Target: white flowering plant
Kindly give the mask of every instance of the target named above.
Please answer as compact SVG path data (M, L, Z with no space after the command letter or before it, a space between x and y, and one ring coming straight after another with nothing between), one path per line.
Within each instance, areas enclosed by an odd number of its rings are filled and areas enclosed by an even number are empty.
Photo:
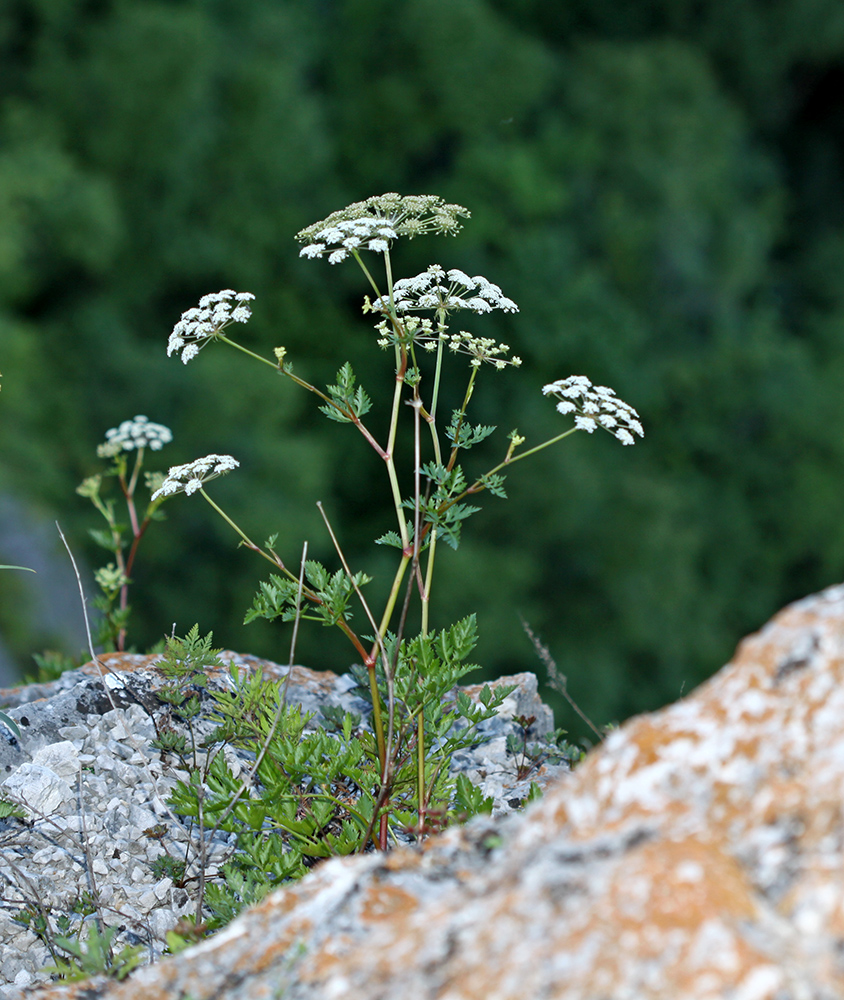
M147 451L157 452L172 441L172 433L166 426L152 422L143 414L106 431L106 440L97 447L97 456L110 462L105 471L86 478L75 491L90 500L107 523L106 529L90 529L91 538L113 556L113 560L96 570L94 576L100 592L92 604L102 613L98 625L97 642L107 651L124 651L130 610L128 595L132 570L141 540L151 522L163 518L160 499L153 495L140 517L135 502L135 496ZM103 496L104 480L112 478L117 480L125 504L128 524L118 518L115 500ZM146 488L154 494L164 480L162 472L144 472Z
M363 300L363 314L374 316L375 344L390 355L386 379L389 418L381 433L366 420L373 403L348 362L340 366L334 383L321 388L298 376L284 346L275 347L272 359L255 353L234 340L234 327L249 320L254 296L229 289L206 296L184 313L171 334L166 352L187 363L214 340L239 350L318 398L321 411L331 420L353 426L382 461L395 522L375 543L397 549L395 571L384 607L376 611L362 593L370 578L350 567L334 529L318 504L338 559L334 571L313 560L303 561L301 572L294 572L277 550L277 535L258 546L206 491L207 482L238 467L235 457L212 454L186 465L174 466L152 494L153 506L181 493L198 493L222 515L246 546L272 565L274 572L262 584L244 619L313 620L341 629L359 656L361 678L372 704L371 737L359 733L362 754L370 760L374 780L365 780L359 767L354 782L359 797L342 820L356 826L360 849L370 840L384 850L396 826L420 837L433 828L456 791L445 779L454 723L469 729L493 714L505 695L485 687L478 706L462 701L452 714L443 705L456 680L474 667L466 662L476 640L474 615L447 627L435 627L430 614L436 551L441 542L457 550L464 522L479 509L474 502L483 492L505 498L504 478L514 464L578 432L603 429L627 446L644 434L637 412L608 388L576 375L550 383L541 390L556 399L560 415L573 417L573 425L529 448L517 430L510 431L502 457L480 476L469 476L460 462L464 453L492 435L496 428L470 421L470 403L483 367L501 371L522 365L507 344L452 326L456 315L516 314L519 307L488 279L434 264L414 277L393 280L393 252L396 242L430 233L457 235L470 212L433 195L404 197L390 193L353 204L302 230L297 236L304 259L357 263L370 290ZM465 364L465 387L448 406L441 397L444 367L459 361ZM406 634L411 603L418 604L421 626L417 635ZM359 604L366 623L362 630L353 619L352 607ZM399 437L401 421L407 420L411 434ZM402 440L412 441L406 455L399 452Z

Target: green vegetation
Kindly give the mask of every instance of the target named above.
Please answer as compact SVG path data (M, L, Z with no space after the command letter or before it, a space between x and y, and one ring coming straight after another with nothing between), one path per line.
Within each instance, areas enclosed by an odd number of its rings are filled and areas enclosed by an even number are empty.
M53 963L44 969L59 981L79 981L95 975L104 974L120 980L129 975L143 960L143 950L140 946L128 945L115 952L111 944L118 931L118 926L105 926L101 920L101 914L90 893L84 892L74 899L66 913L52 914L36 898L11 918L38 937L49 949Z
M244 678L232 667L230 691L213 690L203 701L207 666L221 667L209 636L200 638L196 625L186 637L168 639L162 669L172 682L157 695L170 709L171 718L160 720L154 746L187 774L168 801L174 812L184 818L192 834L192 849L187 859L165 855L155 863L155 876L169 875L177 885L188 888L196 905L192 927L205 933L222 928L246 906L254 904L275 887L300 878L320 859L392 847L399 832L418 838L492 808L492 802L462 776L455 779L448 770L453 754L478 743L477 724L494 716L513 686L484 687L477 705L462 694L448 702L456 681L472 667L461 663L473 642L473 622L462 622L438 641L455 654L435 671L420 674L403 661L396 670L393 697L383 675L379 676L378 699L367 719L325 709L326 727L305 730L311 718L286 702L286 685L264 679L260 673ZM236 835L236 845L212 881L208 874L205 851L210 837L219 829ZM398 711L390 717L393 736L386 782L374 724L379 712L386 717L393 703ZM240 749L253 764L234 772L227 747ZM425 743L417 744L415 718L424 717ZM359 689L365 697L370 685L363 669ZM199 734L202 722L214 725L203 739Z

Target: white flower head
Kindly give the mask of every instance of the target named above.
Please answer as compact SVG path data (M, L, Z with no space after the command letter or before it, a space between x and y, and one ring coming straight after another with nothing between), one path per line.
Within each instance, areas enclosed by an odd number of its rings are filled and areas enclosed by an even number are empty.
M322 257L327 251L330 264L338 263L362 249L383 253L388 251L392 241L401 236L412 237L432 232L454 235L462 228L459 218L469 218L470 212L461 206L447 203L441 198L431 195L409 196L388 193L355 203L300 231L295 238L304 244L299 256L311 258Z
M491 338L476 337L467 331L461 331L456 334L445 335L444 339L450 351L471 356L470 366L477 368L483 363L491 363L497 370L501 370L507 366L519 367L523 363L519 356L506 357L510 349L509 344L497 343Z
M459 309L468 309L479 314L488 313L497 308L506 312L517 312L518 308L515 302L503 295L499 286L479 275L471 277L458 269L452 269L447 272L437 263L414 277L396 281L393 288L393 302L398 313L422 310L432 310L447 312ZM383 297L372 302L372 307L387 312L390 304L389 298Z
M606 430L624 445L635 444L635 435L642 438L644 433L637 410L616 397L613 390L605 386L593 386L590 380L584 376L571 376L546 385L542 389L543 394L555 396L558 400L556 409L563 415L574 414L575 426L591 434L599 426Z
M491 363L496 369L501 370L508 366L519 367L523 361L517 356L507 357L510 350L509 344L498 343L492 338L477 337L465 330L451 335L443 329L435 329L430 319L407 315L395 328L386 318L375 325L375 330L380 335L377 344L384 349L399 344L417 344L427 351L434 351L440 343L446 346L451 352L467 355L471 358L470 365L476 369L484 363Z
M106 442L98 446L97 453L99 457L112 457L122 451L140 450L147 447L154 451L160 450L164 445L172 442L172 432L166 426L149 421L145 415L137 415L131 420L124 421L116 428L109 429L106 433Z
M202 487L205 483L238 467L240 463L231 456L211 454L187 464L171 467L160 486L152 495L152 500L182 492L189 495Z
M249 304L255 297L252 293L244 292L239 293L229 289L206 295L200 299L198 307L193 307L184 312L179 321L174 327L168 342L167 356L180 352L182 361L185 364L199 353L200 349L210 341L217 338L232 323L246 323L251 315L251 308Z

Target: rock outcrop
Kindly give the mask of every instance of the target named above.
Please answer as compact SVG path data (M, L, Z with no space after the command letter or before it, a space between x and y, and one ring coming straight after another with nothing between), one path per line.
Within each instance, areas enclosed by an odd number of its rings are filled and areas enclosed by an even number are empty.
M52 940L80 936L85 950L95 915L109 930L113 954L133 948L140 963L160 961L167 948L167 932L196 911L196 889L200 872L218 884L222 864L232 859L238 842L232 833L198 825L173 813L166 805L179 780L190 780L177 755L156 750L153 741L163 731L199 742L214 731L210 690L232 691L234 674L286 680L288 668L249 655L221 652L222 666L205 670L205 686L200 692L205 709L189 731L180 717L170 712L157 693L168 683L155 656L113 653L66 673L54 682L0 691L0 703L20 733L0 724L0 797L23 807L23 817L0 819L0 998L51 981L47 968L63 953ZM501 817L521 807L534 782L541 787L570 768L563 752L543 739L553 727L553 712L538 697L536 675L524 673L492 683L513 688L494 717L478 724L477 742L454 753L450 765L453 776L463 775L492 800L493 815ZM301 706L310 718L305 731L326 725L333 708L366 720L369 708L353 676L293 666L287 691L288 703ZM244 747L218 746L234 775L245 776L254 759ZM481 685L459 688L471 699L479 700ZM395 827L391 835L407 844L414 839ZM520 717L531 717L526 747ZM171 862L187 865L181 875Z
M31 993L39 1000L141 1000L281 997L290 1000L383 1000L407 997L422 1000L558 998L562 1000L831 1000L844 995L844 585L787 607L757 634L742 642L733 661L689 697L659 712L630 720L523 815L474 822L431 841L425 849L325 862L293 888L275 893L212 939L119 983L99 981Z

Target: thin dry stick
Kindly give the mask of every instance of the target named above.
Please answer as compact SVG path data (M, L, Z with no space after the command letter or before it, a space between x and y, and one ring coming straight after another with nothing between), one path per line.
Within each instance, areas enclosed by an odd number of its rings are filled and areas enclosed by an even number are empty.
M392 765L390 748L393 740L395 719L395 702L392 670L382 636L369 607L359 587L355 582L350 568L328 519L321 502L317 502L317 506L323 519L344 570L354 589L356 594L371 625L381 656L385 674L388 698L388 725L381 779L381 787L377 803L373 811L373 817L363 842L365 843L371 833L377 811L386 799L391 777ZM386 814L382 819L378 845L382 850L386 850ZM377 712L378 706L373 704L373 709Z
M520 614L520 619L522 626L532 643L538 656L547 669L551 686L560 692L579 716L592 730L597 736L600 742L603 738L603 734L584 713L567 691L567 678L559 670L547 647L543 644L531 629L524 617Z
M112 673L106 675L100 662L94 650L87 608L87 600L85 596L80 574L75 559L60 525L56 522L57 529L71 561L80 595L89 653L98 670L107 697L114 711L120 711L113 698L107 676L119 682L119 686L125 687L125 682ZM135 738L131 730L127 730L129 740L133 748L143 760L143 767L154 793L177 828L180 828L190 837L185 825L179 817L169 808L164 797L161 792L157 779L149 767L143 748Z
M394 693L392 672L383 639L369 607L359 587L354 581L353 575L328 519L321 502L317 502L317 506L320 512L347 576L351 583L367 617L373 629L384 667L388 693L388 725L387 744L392 739L394 718Z
M287 674L272 726L252 767L235 795L211 832L210 837L216 833L222 823L230 814L239 800L252 784L255 775L267 751L279 723L286 701L295 653L295 649L301 612L301 602L308 545L307 540L303 546L303 552L300 566L299 587L297 595L296 614L290 651L290 660Z
M63 827L58 826L52 817L38 810L12 793L6 793L7 797L33 814L41 823L37 832L45 841L62 851L85 872L91 871L91 860L88 842L76 839ZM149 941L150 959L154 962L155 956L153 944L154 936L148 921L131 915L114 906L100 904L98 910L111 912L127 923L133 923L145 932ZM4 863L15 870L29 886L33 901L43 915L48 914L37 894L37 890L8 857L4 857ZM43 825L52 826L57 833L69 839L82 853L82 857L76 857L66 845L44 831ZM0 873L1 877L12 887L22 892L21 885L15 886L5 873ZM54 957L51 941L43 938ZM1 902L20 902L0 897ZM0 843L0 848L10 841L7 839ZM48 923L44 925L52 936ZM84 816L83 821L83 836L86 836L84 828ZM94 894L95 886L92 886L92 897ZM81 809L81 789L79 793ZM81 779L81 768L78 777Z
M300 563L300 572L298 586L296 609L292 634L288 667L288 672L285 681L282 697L282 704L286 703L287 695L295 657L295 652L301 615L301 603L304 581L305 567L307 556L308 544L305 540L303 547L302 557Z
M204 825L204 811L203 806L205 782L197 786L197 799L198 837L199 869L197 899L195 911L195 926L200 927L204 895L207 860L207 849ZM205 767L211 767L209 762Z
M77 774L77 783L80 819L80 843L85 855L87 875L91 890L92 899L96 908L98 931L103 935L104 927L99 892L95 875L85 821L85 814L82 791L82 770L81 765ZM109 958L113 957L110 945L109 946Z
M43 940L53 958L57 963L59 957L55 950L54 936L49 921L49 910L45 907L38 890L28 876L8 857L4 857L4 864L11 868L20 881L17 886L4 874L4 878L10 886L20 892L20 883L24 883L29 887L32 901L38 910L46 931Z
M427 588L422 579L419 558L421 506L420 485L421 463L420 434L420 415L421 401L415 393L412 403L414 414L414 522L413 573L417 576L419 593L422 606L422 620L421 624L423 637L427 635L430 603L430 575L427 581ZM426 813L425 776L425 743L424 708L417 721L417 788L418 810L418 834L421 839L425 824ZM429 569L431 569L433 553L429 551Z

